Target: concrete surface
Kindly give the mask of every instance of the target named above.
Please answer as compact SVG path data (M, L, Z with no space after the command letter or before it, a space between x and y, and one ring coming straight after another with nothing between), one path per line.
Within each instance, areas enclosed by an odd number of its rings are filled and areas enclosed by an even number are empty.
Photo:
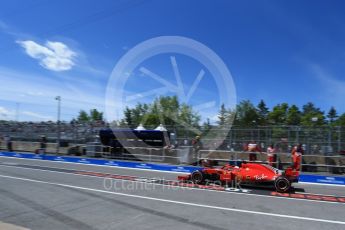
M0 157L0 221L32 229L177 229L251 229L255 228L264 229L345 229L344 213L345 203L322 202L311 200L288 199L250 194L234 193L171 187L151 184L86 176L48 170L50 168L81 170L154 178L175 179L178 174L118 168L83 165L57 162L48 162ZM318 194L344 196L345 188L341 187L321 185L309 185L299 184L298 187L306 192ZM47 170L41 170L19 167L20 164L45 166Z

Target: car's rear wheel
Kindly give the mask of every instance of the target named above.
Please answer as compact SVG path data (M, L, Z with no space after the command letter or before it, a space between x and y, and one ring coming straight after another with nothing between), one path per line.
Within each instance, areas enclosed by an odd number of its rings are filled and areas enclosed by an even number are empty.
M291 184L289 180L285 177L281 176L282 177L278 177L275 181L275 187L277 192L288 192L291 188Z
M191 176L191 179L193 183L197 184L201 184L203 183L205 178L204 177L203 173L200 171L194 171Z

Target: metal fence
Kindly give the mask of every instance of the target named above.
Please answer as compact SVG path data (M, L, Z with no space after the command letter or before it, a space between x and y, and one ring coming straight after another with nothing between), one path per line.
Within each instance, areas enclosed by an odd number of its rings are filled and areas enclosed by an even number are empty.
M265 127L252 127L248 128L232 127L230 130L226 129L211 128L214 135L202 135L208 138L202 138L203 146L206 149L215 149L239 151L243 150L243 145L251 141L257 142L262 148L266 148L269 144L273 144L278 148L280 152L289 152L296 143L300 143L304 145L306 154L319 154L336 155L345 149L345 127L335 127L331 126L313 127L287 126L269 126ZM34 141L38 141L43 135L47 137L48 142L56 142L57 136L57 123L0 123L0 137L5 135L10 136L13 140ZM82 124L76 124L62 123L60 128L61 132L61 139L73 143L85 143L96 139L99 129L106 127L101 124L86 123ZM191 141L196 134L192 131L181 127L176 126L174 127L167 127L170 132L174 132L176 137L176 145L180 146L191 145ZM223 133L226 138L218 139L219 133Z
M219 165L227 163L237 164L240 161L248 161L250 152L240 151L214 150L203 150L199 151L196 159L192 146L185 146L177 148L146 148L140 147L118 148L113 148L109 146L102 146L98 141L85 144L70 144L67 146L59 148L59 155L75 155L85 157L99 157L113 159L149 162L156 162L172 164L192 164L197 165L200 161L205 159L210 160L217 161ZM340 175L345 173L345 155L331 156L319 155L302 155L301 168L303 172L335 174ZM12 146L12 151L27 152L35 152L39 154L56 154L56 143L47 143L46 149L40 149L40 142L17 141L13 141ZM291 154L286 152L277 152L277 160L273 166L280 169L284 169L292 164ZM261 163L267 163L267 155L263 152L258 152L256 162ZM6 145L3 142L0 149L8 150Z
M292 147L298 143L302 143L306 154L338 155L341 151L345 151L345 127L324 126L314 127L288 126L265 126L244 128L235 126L224 129L214 126L208 134L202 127L200 128L204 148L212 150L216 149L221 150L242 151L245 144L251 141L255 141L264 149L270 144L274 144L280 152L290 152ZM0 123L0 137L5 135L10 136L13 140L32 141L39 141L42 135L46 136L49 142L56 142L58 129L56 123L32 123L28 122L24 123L17 123ZM62 140L77 144L84 143L95 140L99 130L106 127L105 123L76 123L72 124L68 123L61 123L60 126L61 133L60 134ZM178 146L186 146L191 145L191 141L197 134L191 130L178 126L166 127L170 132L175 133L176 140L174 144ZM223 138L219 138L221 132Z
M243 151L244 145L254 140L261 148L263 153L259 153L259 162L266 162L265 150L269 144L274 144L276 148L279 162L275 162L283 167L292 163L290 155L291 149L296 143L301 143L305 150L302 163L302 170L308 172L324 172L340 174L344 173L345 169L345 127L324 126L320 127L280 126L269 126L265 127L233 127L229 130L212 127L211 135L202 130L203 152L202 150L199 158L216 159L220 161L227 162L242 159L247 159L247 153ZM187 154L192 155L191 143L196 134L192 131L184 128L176 127L166 127L169 131L175 133L176 139L173 140L174 148L126 148L115 150L108 146L100 146L91 151L95 153L90 155L111 158L116 158L125 160L138 159L145 161L151 161L177 164L180 163L190 163L192 159L186 160L185 155ZM18 123L8 124L0 123L0 137L9 136L13 142L13 150L34 152L39 148L41 135L46 136L48 141L46 151L50 153L56 153L57 139L57 127L56 123ZM61 137L64 143L59 149L59 154L68 155L83 155L87 154L87 143L98 141L97 135L100 129L105 128L104 124L76 124L62 123L60 128L61 132ZM4 139L0 140L3 149L7 148ZM220 133L224 134L222 139L218 139ZM224 152L221 157L215 153ZM183 157L185 160L181 161Z
M331 126L313 127L287 126L269 126L265 127L253 127L249 128L233 127L230 130L226 129L214 129L211 131L215 134L213 139L211 135L206 135L211 137L207 139L203 139L205 149L211 149L238 151L242 151L245 144L254 141L261 146L264 150L268 145L272 144L277 148L279 152L290 152L292 147L299 143L303 145L306 154L338 155L340 153L345 150L345 127L335 127ZM193 136L189 131L179 130L178 135L178 144L189 143ZM225 139L217 139L217 133L222 133L227 133Z
M61 139L69 142L70 143L85 143L91 140L94 140L98 133L100 129L105 127L103 122L72 123L61 122L58 126L58 124L54 122L43 122L39 123L29 122L0 122L0 138L5 136L9 136L12 140L25 141L39 141L43 135L45 136L49 142L57 142L58 132L59 130Z

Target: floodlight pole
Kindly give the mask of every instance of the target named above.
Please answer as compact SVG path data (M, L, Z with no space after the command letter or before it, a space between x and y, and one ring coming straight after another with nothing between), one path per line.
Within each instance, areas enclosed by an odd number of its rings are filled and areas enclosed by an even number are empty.
M60 141L61 137L60 134L61 136L60 128L60 124L61 108L61 96L58 96L54 99L58 101L57 119L57 141L56 154L59 154Z
M341 126L336 127L338 128L338 153L340 153L341 149Z
M16 105L16 109L15 118L18 123L19 117L19 105L20 105L17 101Z

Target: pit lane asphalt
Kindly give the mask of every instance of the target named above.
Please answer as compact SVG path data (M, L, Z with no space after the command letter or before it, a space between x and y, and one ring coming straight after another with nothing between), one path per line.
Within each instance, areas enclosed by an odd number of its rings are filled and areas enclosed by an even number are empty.
M345 225L331 221L344 221L345 203L331 203L306 200L285 199L251 195L172 187L150 184L116 180L106 181L102 178L47 171L16 167L17 164L36 165L48 167L60 168L153 178L176 179L177 174L169 173L75 164L0 157L0 217L0 221L17 225L31 229L229 229L233 228L240 229L266 228L283 229L344 229ZM345 196L345 188L321 185L309 185L299 184L298 188L304 188L306 192L318 194ZM329 222L318 222L318 218ZM302 219L306 217L315 219Z

